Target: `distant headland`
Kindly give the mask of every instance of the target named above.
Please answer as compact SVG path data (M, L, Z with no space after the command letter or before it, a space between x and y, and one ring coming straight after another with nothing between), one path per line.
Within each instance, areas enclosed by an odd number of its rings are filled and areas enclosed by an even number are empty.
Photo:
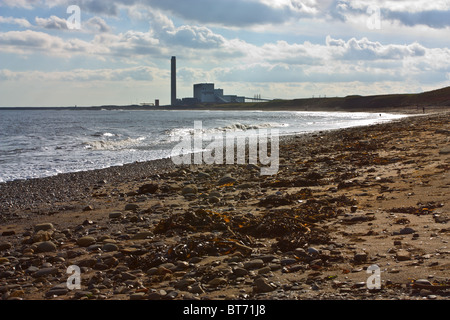
M395 112L418 113L427 112L431 109L442 110L450 108L450 87L446 87L441 89L415 94L396 94L365 96L354 95L343 97L312 98L285 100L282 99L263 102L232 103L226 104L203 103L189 106L173 106L169 105L165 106L141 105L108 105L85 107L34 107L0 108L0 110L94 110L210 110L235 111L250 110L273 111L313 111L358 112Z

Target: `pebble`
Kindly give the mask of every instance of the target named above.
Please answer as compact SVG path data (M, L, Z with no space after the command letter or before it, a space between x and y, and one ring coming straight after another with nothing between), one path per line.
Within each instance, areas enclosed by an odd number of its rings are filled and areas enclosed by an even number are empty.
M311 254L316 255L320 254L320 251L317 249L313 247L309 247L307 250L308 253Z
M140 300L144 299L145 293L146 292L136 292L138 293L134 293L130 295L130 300Z
M57 247L56 246L53 242L49 241L43 241L45 242L36 243L36 248L35 252L40 253L52 252L56 251Z
M2 242L4 243L0 243L0 251L5 251L11 249L12 245L11 243L7 242Z
M276 285L272 283L268 283L264 278L256 278L253 284L253 288L256 294L257 293L265 293L274 291L277 287Z
M407 227L408 228L404 228L397 232L394 232L394 235L403 235L412 234L416 232L417 231L411 228Z
M243 268L237 267L233 270L233 274L234 274L238 277L242 277L248 275L249 273L249 271Z
M354 258L355 262L360 263L366 262L368 257L368 254L366 253L356 253L354 256Z
M131 240L143 240L148 239L153 237L155 235L151 232L149 231L147 232L140 232L132 236Z
M50 289L46 294L47 297L52 296L59 296L67 294L69 291L67 287L67 284L63 283L55 286Z
M58 269L56 268L42 268L44 269L40 269L34 273L33 274L32 276L36 278L48 276L46 275L52 275L57 273L58 271Z
M227 280L225 278L221 277L217 277L209 281L208 284L209 286L216 287L221 286L227 284Z
M104 246L103 244L102 251L107 252L111 252L118 251L119 247L116 244L112 243L106 243Z
M218 181L218 185L222 185L231 183L235 183L237 180L230 175L226 175L224 176Z
M405 250L398 250L396 254L396 259L399 261L404 261L411 260L411 253Z
M93 237L89 236L85 236L85 237L80 238L77 240L77 244L82 247L88 247L95 243L96 241L97 240Z
M198 192L198 189L196 185L191 184L186 186L182 189L182 195L195 194L199 193Z
M137 211L139 209L139 205L135 204L126 204L124 210L127 211Z
M112 219L118 219L122 217L122 212L112 212L109 214L109 218Z
M201 284L202 283L196 282L198 283L193 284L189 290L187 291L193 294L204 294L205 292Z
M52 223L45 223L41 224L38 224L34 226L34 230L36 233L40 231L41 230L46 231L50 230L54 230L54 227Z
M261 259L256 259L246 262L244 262L244 269L248 270L251 269L258 269L263 267L264 265L264 261Z

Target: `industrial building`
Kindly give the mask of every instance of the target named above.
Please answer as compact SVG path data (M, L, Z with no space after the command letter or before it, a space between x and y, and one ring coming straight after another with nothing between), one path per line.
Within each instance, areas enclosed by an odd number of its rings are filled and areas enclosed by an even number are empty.
M194 93L194 97L190 97L181 99L177 99L176 72L176 58L174 55L171 60L171 106L183 105L187 105L191 106L197 104L214 104L237 103L244 103L246 98L241 96L233 95L224 95L224 89L215 89L215 83L206 83L194 84L193 89Z

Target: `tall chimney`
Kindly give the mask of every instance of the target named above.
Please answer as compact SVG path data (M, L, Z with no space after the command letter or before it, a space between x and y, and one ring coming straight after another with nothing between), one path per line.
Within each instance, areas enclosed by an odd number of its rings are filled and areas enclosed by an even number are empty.
M174 56L172 56L171 63L171 105L174 106L177 104L177 100L176 83L176 57Z

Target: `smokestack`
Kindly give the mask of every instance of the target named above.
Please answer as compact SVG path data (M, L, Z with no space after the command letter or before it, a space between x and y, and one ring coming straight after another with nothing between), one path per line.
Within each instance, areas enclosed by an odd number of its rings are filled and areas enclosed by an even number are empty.
M174 56L172 56L171 63L171 104L172 106L176 105L177 101L176 82L176 57Z

